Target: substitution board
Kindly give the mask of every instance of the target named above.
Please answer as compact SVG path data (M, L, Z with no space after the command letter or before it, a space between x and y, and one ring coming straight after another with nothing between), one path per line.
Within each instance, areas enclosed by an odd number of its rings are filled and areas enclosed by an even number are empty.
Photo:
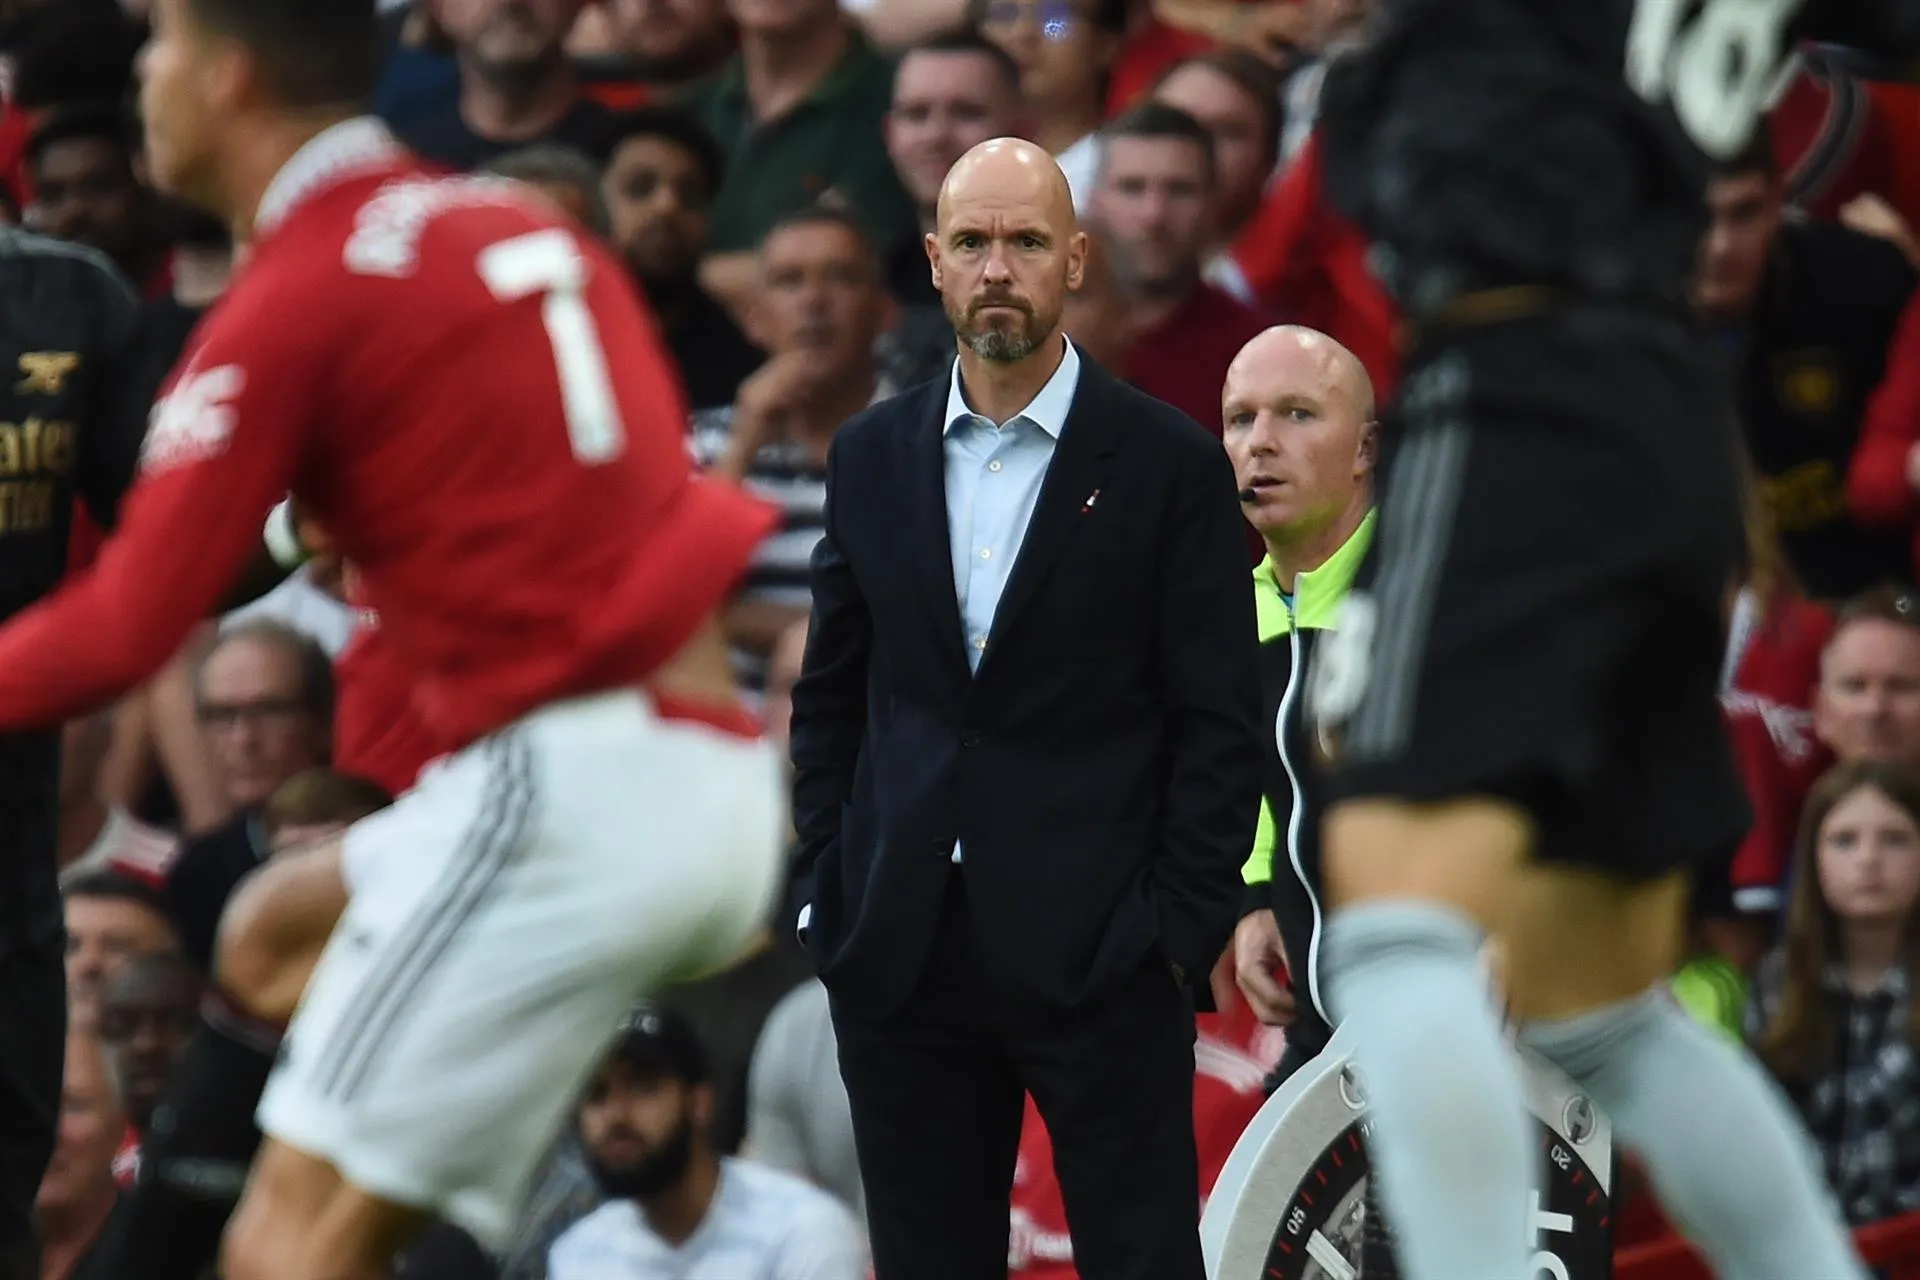
M1337 1033L1327 1049L1270 1097L1239 1140L1216 1182L1202 1219L1201 1235L1209 1280L1393 1280L1390 1258L1368 1244L1368 1119L1364 1078L1353 1064L1350 1044ZM1518 1051L1543 1152L1545 1188L1529 1193L1535 1280L1610 1280L1612 1270L1612 1198L1615 1170L1611 1125L1586 1096L1554 1067L1523 1049Z

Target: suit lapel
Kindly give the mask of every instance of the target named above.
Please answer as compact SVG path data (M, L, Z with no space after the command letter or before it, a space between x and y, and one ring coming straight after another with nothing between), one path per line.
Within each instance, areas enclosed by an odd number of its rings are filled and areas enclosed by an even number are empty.
M1056 558L1091 512L1090 501L1098 491L1120 440L1117 428L1106 411L1105 374L1083 356L1079 384L1009 578L995 611L983 671L1023 608L1028 605Z
M910 557L916 576L927 597L929 623L939 632L939 643L964 674L968 668L952 562L952 548L945 478L944 434L946 402L944 392L932 394L930 406L911 423L905 442L911 504L909 521Z

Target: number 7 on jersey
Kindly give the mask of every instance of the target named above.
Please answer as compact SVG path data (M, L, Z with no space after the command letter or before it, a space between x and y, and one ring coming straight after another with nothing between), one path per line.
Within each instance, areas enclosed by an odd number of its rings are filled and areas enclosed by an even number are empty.
M552 347L572 452L585 465L604 464L621 455L625 435L602 344L584 295L588 267L568 230L556 227L501 241L482 250L477 261L478 274L497 299L507 303L542 294L542 320Z

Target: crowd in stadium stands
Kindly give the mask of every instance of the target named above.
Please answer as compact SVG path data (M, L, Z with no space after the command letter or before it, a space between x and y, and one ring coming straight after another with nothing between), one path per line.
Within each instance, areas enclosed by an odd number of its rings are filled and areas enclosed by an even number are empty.
M821 529L826 454L839 424L875 400L947 371L955 348L921 245L947 167L973 144L1024 135L1057 156L1093 244L1092 264L1063 324L1083 353L1218 433L1225 366L1250 337L1278 321L1324 329L1359 355L1386 401L1395 380L1396 314L1368 269L1368 244L1323 198L1314 105L1326 63L1365 37L1369 0L402 0L388 5L389 60L378 109L399 136L434 161L536 186L610 244L650 307L685 386L689 448L701 466L774 500L785 514L724 617L741 678L780 735L809 616L808 557ZM1780 83L1767 136L1717 173L1694 299L1723 344L1752 462L1752 578L1731 595L1722 699L1757 815L1747 843L1698 888L1690 959L1674 994L1701 1020L1752 1042L1805 1117L1848 1218L1859 1225L1920 1209L1920 926L1920 593L1920 95L1838 50L1805 48ZM207 623L164 673L122 703L67 726L61 836L73 1026L59 1151L39 1193L47 1280L64 1280L138 1167L140 1143L213 963L221 911L246 871L380 809L410 779L333 772L336 703L369 685L346 679L359 627L350 574L321 554L251 605ZM772 1220L859 1248L862 1194L824 994L790 931L774 926L745 964L665 999L630 1029L558 1143L506 1257L438 1229L405 1262L408 1277L641 1280L690 1240L744 1239ZM173 354L237 268L227 232L147 187L132 91L144 0L0 0L0 215L108 255L147 300L146 340ZM1223 964L1196 1048L1195 1134L1209 1183L1259 1104L1286 1031L1256 1022ZM1045 1130L1030 1107L1009 1217L1009 1271L1020 1280L1075 1274ZM630 1128L671 1158L638 1182L596 1178ZM81 514L71 561L82 572L100 541ZM1623 1236L1663 1230L1648 1214L1625 1213Z

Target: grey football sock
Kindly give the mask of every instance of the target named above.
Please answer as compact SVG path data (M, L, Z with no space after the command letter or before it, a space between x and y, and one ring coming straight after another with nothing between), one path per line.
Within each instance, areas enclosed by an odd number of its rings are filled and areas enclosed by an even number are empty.
M1620 1141L1643 1159L1659 1197L1674 1222L1700 1246L1722 1280L1867 1280L1816 1166L1811 1144L1778 1089L1749 1054L1695 1023L1662 993L1651 994L1573 1018L1532 1023L1523 1030L1523 1041L1571 1075L1610 1118Z
M1405 1280L1529 1280L1529 1191L1538 1185L1538 1153L1524 1109L1524 1093L1515 1058L1507 1046L1478 961L1481 933L1466 917L1450 910L1418 902L1373 902L1339 910L1329 922L1325 953L1331 999L1342 1031L1351 1037L1375 1126L1369 1141L1372 1165Z

